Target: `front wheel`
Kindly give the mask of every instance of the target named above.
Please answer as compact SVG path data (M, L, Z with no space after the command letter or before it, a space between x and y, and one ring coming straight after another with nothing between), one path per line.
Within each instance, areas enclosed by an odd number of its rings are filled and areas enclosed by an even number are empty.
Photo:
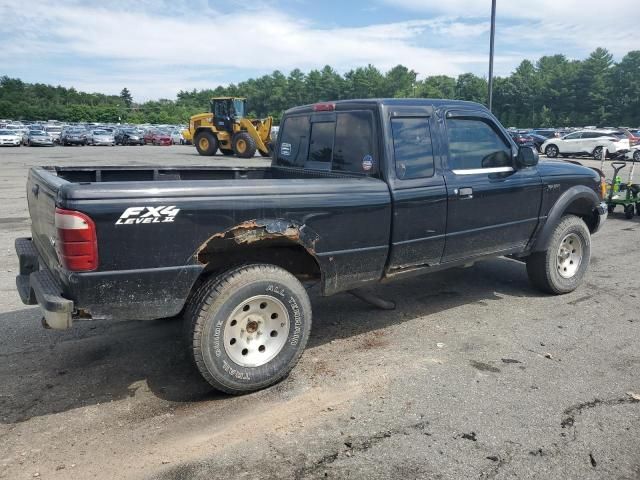
M588 268L590 260L590 233L585 223L579 217L572 215L566 215L558 224L552 234L546 251L533 253L528 257L526 262L528 277L533 286L545 292L553 294L564 294L575 290L580 284Z
M640 149L638 150L636 150L633 155L633 160L636 162L640 162Z
M195 142L196 148L199 154L205 156L214 156L218 148L218 141L216 137L212 132L208 131L202 131L197 133L195 137Z
M253 264L235 268L207 281L195 292L185 311L188 340L195 363L202 376L216 389L233 394L239 394L258 390L274 384L286 376L298 361L306 345L311 327L312 314L309 298L303 285L291 274L282 268L265 264Z
M601 160L602 158L603 147L599 146L595 148L592 153L594 159L597 160Z
M548 145L545 150L545 153L547 157L552 158L556 158L558 155L559 151L557 146L552 144L553 145Z

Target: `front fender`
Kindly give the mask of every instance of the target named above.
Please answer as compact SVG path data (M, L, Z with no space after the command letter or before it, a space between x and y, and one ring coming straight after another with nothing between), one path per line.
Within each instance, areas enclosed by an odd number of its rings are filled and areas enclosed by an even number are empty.
M577 185L570 188L561 195L551 209L543 226L536 237L533 244L531 251L547 251L549 242L554 230L562 218L566 214L574 214L579 216L591 218L600 203L600 199L593 189L583 185Z

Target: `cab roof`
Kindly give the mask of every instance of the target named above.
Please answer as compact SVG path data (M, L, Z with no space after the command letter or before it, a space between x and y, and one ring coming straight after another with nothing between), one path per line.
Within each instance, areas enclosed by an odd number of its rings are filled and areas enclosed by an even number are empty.
M446 107L450 108L461 107L479 109L489 111L484 105L474 102L460 100L444 99L416 98L376 98L372 99L355 99L319 102L318 103L295 107L287 110L285 114L306 112L313 111L316 105L326 105L331 104L335 105L335 110L341 110L352 107L397 106L408 106L406 107L419 106L439 108Z

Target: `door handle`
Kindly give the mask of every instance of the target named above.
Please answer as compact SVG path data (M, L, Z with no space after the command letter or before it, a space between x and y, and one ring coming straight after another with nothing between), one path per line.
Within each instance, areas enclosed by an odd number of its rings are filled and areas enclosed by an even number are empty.
M469 199L473 198L473 189L470 187L463 187L465 188L456 189L457 191L458 197L462 199Z

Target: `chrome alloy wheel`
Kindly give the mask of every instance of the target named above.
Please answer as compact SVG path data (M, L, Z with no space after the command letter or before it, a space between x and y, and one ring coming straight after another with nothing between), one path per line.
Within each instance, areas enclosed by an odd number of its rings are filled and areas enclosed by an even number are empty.
M583 256L583 247L582 242L577 234L571 233L564 237L564 238L560 244L557 255L557 269L560 276L564 278L570 278L574 276L578 270L582 262Z
M223 338L225 351L232 361L243 367L258 367L267 363L277 356L283 348L289 335L290 321L288 312L284 304L279 300L271 296L259 295L248 299L236 307L225 323Z

